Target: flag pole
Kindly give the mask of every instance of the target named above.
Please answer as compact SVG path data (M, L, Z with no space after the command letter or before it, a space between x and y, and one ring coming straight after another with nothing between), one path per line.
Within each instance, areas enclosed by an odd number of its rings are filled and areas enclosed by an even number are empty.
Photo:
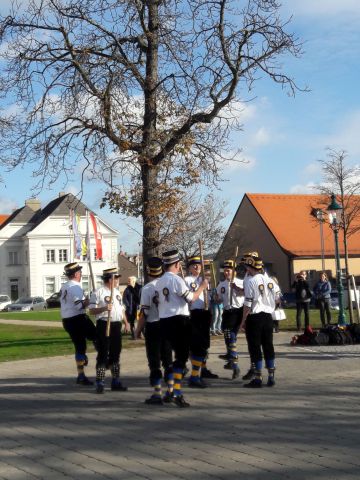
M87 209L86 211L86 231L87 255L89 270L91 281L92 286L92 290L90 291L94 292L96 288L94 276L91 259L91 239L89 225L89 213Z

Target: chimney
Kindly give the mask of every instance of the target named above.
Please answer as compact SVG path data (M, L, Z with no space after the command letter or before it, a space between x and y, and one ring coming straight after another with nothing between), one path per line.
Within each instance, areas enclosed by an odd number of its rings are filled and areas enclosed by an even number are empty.
M66 196L66 192L59 192L58 198L59 197L60 198L64 196Z
M25 202L25 206L29 207L31 209L35 212L41 209L41 204L40 200L35 198L30 198L32 199L27 199Z

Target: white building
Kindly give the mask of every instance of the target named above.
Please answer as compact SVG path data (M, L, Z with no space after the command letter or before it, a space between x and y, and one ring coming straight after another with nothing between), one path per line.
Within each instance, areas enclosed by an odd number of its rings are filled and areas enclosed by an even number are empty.
M0 225L0 293L11 295L13 300L21 296L42 296L46 298L60 289L62 283L66 281L63 272L65 264L73 262L73 241L69 215L70 209L74 209L76 214L80 215L80 231L83 237L86 231L86 206L71 194L60 193L58 197L42 209L39 200L33 199L27 200L24 206L13 212L5 222ZM96 258L95 241L92 226L90 221L90 234L91 256L93 271L96 283L101 285L101 276L103 269L112 267L117 265L117 242L118 232L97 217L102 240L103 258L99 260ZM83 287L85 291L89 291L89 269L87 261L78 261L83 267Z

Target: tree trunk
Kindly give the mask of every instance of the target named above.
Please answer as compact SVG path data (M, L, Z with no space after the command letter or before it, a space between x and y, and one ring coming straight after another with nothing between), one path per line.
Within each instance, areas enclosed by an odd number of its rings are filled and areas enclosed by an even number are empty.
M148 21L146 33L147 39L146 66L146 73L144 89L144 113L143 136L143 154L141 160L141 169L143 189L143 256L144 274L145 280L147 280L146 269L148 258L159 253L159 225L157 212L159 205L157 205L158 169L153 163L153 159L156 153L156 137L157 103L158 63L158 24L159 20L158 5L158 0L149 0L146 2L148 10Z

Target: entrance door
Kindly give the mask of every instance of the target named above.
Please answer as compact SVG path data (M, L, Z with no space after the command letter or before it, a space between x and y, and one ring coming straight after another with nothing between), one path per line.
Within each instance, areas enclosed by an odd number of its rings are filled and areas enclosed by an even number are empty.
M19 292L18 279L10 279L10 294L12 302L16 301L19 297Z

